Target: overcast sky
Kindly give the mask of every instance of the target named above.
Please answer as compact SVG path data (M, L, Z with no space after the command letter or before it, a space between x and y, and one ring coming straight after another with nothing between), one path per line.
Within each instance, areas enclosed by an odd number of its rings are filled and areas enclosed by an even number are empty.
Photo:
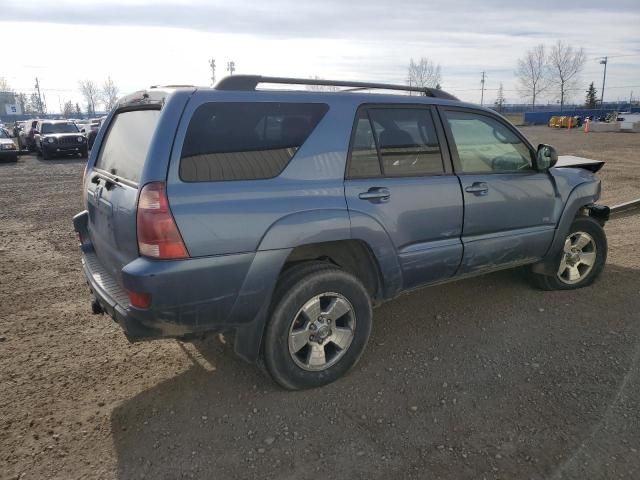
M4 46L0 72L17 91L32 92L36 75L40 80L50 111L58 111L61 101L81 101L77 87L79 79L91 79L100 84L110 74L123 94L155 84L210 84L209 57L217 60L217 78L224 76L228 60L235 60L236 73L345 79L405 83L408 60L425 56L442 65L443 87L466 101L480 102L480 72L487 72L485 100L492 102L501 81L509 104L520 101L513 72L519 56L538 43L550 44L559 39L585 49L588 58L575 99L582 102L587 84L593 80L600 91L603 70L596 57L607 55L613 57L609 60L605 100L640 96L640 0L579 0L575 1L539 0L531 2L488 0L342 0L205 1L201 0L122 1L84 0L0 0L0 31ZM546 100L554 102L558 96L551 92Z

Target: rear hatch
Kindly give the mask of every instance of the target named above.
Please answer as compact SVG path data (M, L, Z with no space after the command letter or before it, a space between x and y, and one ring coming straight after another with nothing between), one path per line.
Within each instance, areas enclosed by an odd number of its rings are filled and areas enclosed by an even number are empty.
M87 171L84 187L86 191L89 236L97 256L105 270L121 284L121 268L139 256L138 251L136 228L136 209L142 171L148 156L153 135L156 130L160 116L160 108L150 108L127 110L116 114L110 122L94 166Z

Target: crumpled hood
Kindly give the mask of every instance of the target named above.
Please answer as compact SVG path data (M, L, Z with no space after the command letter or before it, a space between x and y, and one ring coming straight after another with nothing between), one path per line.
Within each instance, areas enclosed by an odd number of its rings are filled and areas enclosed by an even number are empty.
M582 168L590 171L594 173L600 170L604 166L605 162L603 161L568 155L562 155L558 157L558 160L555 166L557 168Z

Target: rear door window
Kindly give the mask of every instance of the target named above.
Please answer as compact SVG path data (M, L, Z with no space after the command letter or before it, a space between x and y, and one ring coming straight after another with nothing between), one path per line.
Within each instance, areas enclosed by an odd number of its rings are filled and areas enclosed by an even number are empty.
M180 167L180 176L183 181L195 182L268 179L279 175L306 140L328 110L328 106L324 104L263 102L257 103L208 103L198 107L190 121L182 149Z
M377 177L381 176L381 170L373 130L366 109L360 109L358 116L352 143L351 155L349 164L348 177L353 178L360 178Z
M94 167L103 170L115 176L137 183L139 182L146 157L150 146L151 140L160 116L160 110L145 109L125 112L117 114L113 119L103 142L99 156Z
M435 175L444 173L442 155L431 112L428 108L388 108L378 109L374 108L369 110L374 129L381 158L384 176L402 176Z

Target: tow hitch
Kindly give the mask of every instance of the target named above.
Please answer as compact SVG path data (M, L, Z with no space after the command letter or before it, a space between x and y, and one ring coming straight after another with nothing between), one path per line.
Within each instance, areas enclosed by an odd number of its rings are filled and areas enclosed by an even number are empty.
M93 314L96 315L104 314L104 310L96 298L93 298L91 302L91 309Z

